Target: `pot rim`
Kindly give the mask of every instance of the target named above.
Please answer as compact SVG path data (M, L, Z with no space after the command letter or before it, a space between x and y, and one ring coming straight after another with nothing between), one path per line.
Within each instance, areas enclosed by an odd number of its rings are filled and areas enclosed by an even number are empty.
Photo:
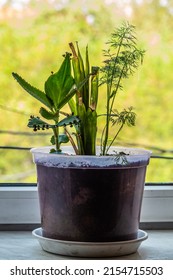
M41 147L31 148L30 151L33 154L37 153L42 154L47 154L51 156L60 157L66 157L68 156L78 158L76 157L82 158L80 157L87 158L97 158L95 157L102 158L108 158L116 155L122 153L124 153L126 157L135 156L135 157L139 157L142 155L150 156L152 153L152 151L146 149L133 147L134 148L122 146L113 146L108 150L112 153L107 155L100 155L100 146L97 146L96 149L96 155L76 155L72 147L70 146L65 146L61 147L62 153L50 153L50 150L55 147L53 146L43 146Z
M78 168L100 167L105 168L112 167L112 168L121 166L126 167L131 166L135 167L136 166L144 166L148 165L151 154L151 151L140 148L134 148L114 146L110 147L110 155L104 156L99 156L100 149L98 145L97 150L97 155L76 155L72 147L70 146L62 146L62 154L48 153L53 146L43 146L45 147L32 148L31 151L35 163L49 167L54 167L65 168L63 167Z

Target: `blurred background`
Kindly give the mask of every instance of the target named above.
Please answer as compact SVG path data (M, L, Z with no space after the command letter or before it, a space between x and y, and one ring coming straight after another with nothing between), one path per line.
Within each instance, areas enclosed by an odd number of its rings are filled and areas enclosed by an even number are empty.
M35 169L29 149L36 146L49 145L50 134L35 134L27 128L27 122L30 115L38 115L39 103L22 90L12 77L11 73L15 71L32 84L43 90L44 82L52 71L56 71L62 61L62 55L65 51L69 51L68 43L78 41L82 50L88 43L91 63L93 65L100 65L103 59L102 50L106 48L106 43L114 29L125 20L136 26L136 33L140 47L146 50L143 64L131 78L125 81L123 91L119 93L117 106L121 105L121 109L133 106L137 115L136 127L131 128L127 127L120 135L117 144L130 145L151 149L155 155L166 157L162 159L152 159L147 174L147 182L173 182L173 176L173 126L173 0L163 0L72 0L0 0L0 135L0 182L36 182ZM100 110L105 107L103 98Z

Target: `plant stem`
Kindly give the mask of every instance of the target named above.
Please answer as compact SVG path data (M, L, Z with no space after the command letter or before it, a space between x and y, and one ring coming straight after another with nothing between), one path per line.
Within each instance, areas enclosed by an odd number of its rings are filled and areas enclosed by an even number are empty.
M102 141L103 145L102 153L105 155L121 130L122 128L122 127L120 128L108 147L109 148L105 148L107 147L109 132L110 123L110 119L114 104L116 95L118 90L120 86L120 82L122 78L123 73L125 66L125 62L121 70L121 72L119 76L118 81L114 90L114 92L113 96L111 97L114 77L114 74L116 66L117 59L120 53L123 42L124 39L127 31L127 29L125 29L121 37L117 51L114 61L112 68L111 66L107 73L107 110L106 123L105 127L106 127L104 135L104 141ZM112 59L111 55L110 54L110 59ZM109 77L111 77L111 80L109 80ZM112 98L112 102L111 99L111 98Z
M118 135L122 129L124 125L124 122L120 127L116 134L110 143L106 150L106 155L108 152L108 151L114 142Z
M107 110L106 117L106 121L105 130L105 134L104 138L103 143L102 155L105 155L106 151L106 148L108 140L109 130L110 116L109 112L110 108L109 110L110 102L110 93L109 86L107 83L107 101L106 112Z
M56 152L60 152L62 150L60 150L59 135L59 127L55 127L53 128L54 136L55 139L53 140L55 140ZM57 116L55 122L56 123L60 122L59 121L59 111L57 112Z
M67 135L74 150L77 156L79 153L79 152L73 139L68 131L66 127L64 128L66 135L67 133Z
M59 137L59 128L53 128L54 136L55 140L56 152L59 152L60 151L60 147L58 139Z

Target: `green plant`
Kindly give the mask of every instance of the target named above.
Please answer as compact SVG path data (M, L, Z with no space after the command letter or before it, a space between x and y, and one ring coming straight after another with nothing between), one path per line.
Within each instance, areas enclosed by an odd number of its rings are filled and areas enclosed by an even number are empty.
M76 154L95 155L96 151L97 127L97 117L104 117L104 124L101 137L101 154L104 155L108 154L109 149L124 126L126 124L130 126L135 126L135 116L132 106L119 112L115 107L115 102L118 91L122 89L122 81L130 76L143 60L144 51L137 48L137 41L135 35L135 27L127 23L124 23L112 33L110 39L107 43L110 48L102 52L105 58L102 66L90 67L88 48L86 46L85 57L85 64L77 42L76 46L72 43L69 44L72 54L67 52L57 73L52 73L45 83L45 93L32 86L17 74L13 72L13 76L24 89L48 108L41 107L39 113L43 118L55 122L52 124L37 117L31 116L27 125L35 130L44 129L52 128L53 132L53 136L50 143L55 144L56 149L51 152L61 152L60 147L61 143L71 142ZM99 87L106 85L106 112L102 114L97 114L97 102L102 98L99 94ZM110 129L117 124L118 128L113 138L109 139ZM61 109L68 103L72 114L66 113ZM69 127L75 127L71 133ZM63 133L60 133L61 126L63 129ZM65 114L65 118L59 118Z

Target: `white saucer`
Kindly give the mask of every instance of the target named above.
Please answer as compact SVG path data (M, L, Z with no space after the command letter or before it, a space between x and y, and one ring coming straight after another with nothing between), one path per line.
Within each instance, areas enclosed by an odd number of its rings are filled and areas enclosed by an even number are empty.
M86 242L68 241L52 239L43 237L42 234L42 228L38 228L34 230L33 230L32 234L37 238L43 250L44 250L51 253L69 256L78 257L112 257L126 255L131 254L136 252L140 245L142 241L147 240L148 236L146 232L141 230L138 230L138 235L137 239L125 241L115 242Z

